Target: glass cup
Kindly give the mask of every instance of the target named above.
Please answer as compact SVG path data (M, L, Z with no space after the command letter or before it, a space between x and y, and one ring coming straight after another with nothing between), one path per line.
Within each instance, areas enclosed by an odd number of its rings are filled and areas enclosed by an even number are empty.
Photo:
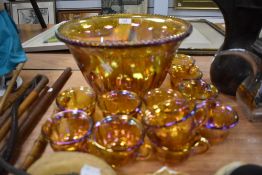
M184 81L182 80L197 79L201 79L203 75L203 74L200 70L195 64L195 61L191 56L182 54L176 54L172 61L172 64L170 70L169 70L171 86L173 89L177 89L178 87L179 82Z
M206 117L205 121L200 128L200 133L203 137L207 138L210 143L213 144L217 144L222 142L226 139L229 134L229 132L232 128L236 126L239 120L239 118L237 114L233 109L233 108L227 105L222 104L220 101L216 100L205 100L207 101L202 101L204 102L198 105L202 105L202 107L206 108Z
M92 116L95 110L96 104L96 95L94 91L89 87L79 86L81 87L73 87L63 91L60 93L58 95L56 99L56 104L58 108L58 111L69 110L82 110L86 112L88 114L86 115Z
M195 111L194 106L190 103L189 103L184 99L174 99L172 100L168 100L158 104L153 110L153 108L146 110L145 114L143 118L143 123L145 124L147 131L147 135L150 141L156 145L163 147L163 146L173 151L184 149L188 149L191 145L194 140L198 126L200 125L194 117Z
M186 71L188 70L193 66L195 65L195 59L192 58L194 57L184 54L176 54L172 60L172 66L170 67L181 67L179 68Z
M141 159L145 158L149 156L149 152L142 148L144 142L145 132L141 123L136 119L126 115L117 115L113 116L108 116L102 120L96 123L93 129L92 136L92 146L91 153L103 158L113 167L117 167L128 163L133 161L137 159Z
M89 139L93 125L93 121L91 117L90 117L84 112L80 110L67 110L56 113L53 117L52 117L47 120L42 127L42 133L45 139L47 139L50 143L50 144L54 151L88 151L88 146L86 145Z
M98 97L98 105L102 112L104 116L111 115L126 115L137 118L140 114L142 105L142 101L140 97L135 93L130 91L124 90L115 90L103 94L99 96Z
M145 94L144 99L147 108L155 108L159 102L162 102L167 100L179 98L177 99L183 99L183 95L178 91L172 89L166 88L156 88L149 91Z
M196 101L201 100L199 101L217 97L218 93L218 91L216 87L211 84L209 84L205 81L202 79L197 79L193 80L184 80L179 83L178 87L178 91L182 94L189 100L190 100Z
M166 163L171 165L178 164L184 161L190 157L190 156L201 153L206 152L209 147L209 143L208 140L202 137L200 138L196 137L196 142L191 145L190 149L182 149L178 151L174 151L169 149L169 148L163 146L163 147L156 145L153 144L154 152L158 160L159 160Z
M197 110L193 104L184 99L172 99L163 101L159 101L153 108L148 108L145 113L143 117L143 122L146 128L148 138L157 150L161 150L163 149L169 152L176 153L180 152L184 152L183 158L189 157L185 155L190 154L194 147L200 147L193 150L199 150L198 153L202 153L208 150L209 146L210 145L206 142L201 141L205 138L199 137L197 130L201 124L202 119L195 118L195 114L197 113ZM178 159L174 159L174 162L182 159L178 157Z

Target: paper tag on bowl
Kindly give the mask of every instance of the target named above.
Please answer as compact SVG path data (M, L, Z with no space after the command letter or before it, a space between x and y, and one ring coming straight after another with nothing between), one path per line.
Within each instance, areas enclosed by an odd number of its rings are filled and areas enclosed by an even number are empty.
M131 18L119 18L119 24L131 24L132 22Z
M93 167L89 165L86 165L86 164L81 168L80 173L80 175L101 175L101 170L99 168Z

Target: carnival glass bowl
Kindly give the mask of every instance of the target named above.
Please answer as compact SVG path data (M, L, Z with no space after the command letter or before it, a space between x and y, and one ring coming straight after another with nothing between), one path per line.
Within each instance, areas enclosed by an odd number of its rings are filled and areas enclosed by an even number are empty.
M80 69L88 83L89 83L98 95L112 90L128 90L133 91L140 95L144 95L149 90L160 86L164 80L172 62L172 59L182 40L190 34L192 30L191 24L183 20L174 17L148 14L112 14L114 15L98 16L81 19L72 20L61 25L57 30L56 35L58 39L66 43L70 51L73 55Z

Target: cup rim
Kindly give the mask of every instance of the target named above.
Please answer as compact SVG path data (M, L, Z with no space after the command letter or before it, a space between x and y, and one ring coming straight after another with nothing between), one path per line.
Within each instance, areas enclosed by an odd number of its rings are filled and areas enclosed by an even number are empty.
M207 105L208 102L211 101L216 103L216 107L217 105L221 107L222 107L222 106L226 108L224 109L230 112L232 112L232 116L233 116L235 120L229 125L225 126L217 127L214 125L210 123L205 123L205 122L201 125L207 129L223 130L227 130L233 128L237 125L239 121L239 117L237 113L231 106L222 104L219 100L213 99L206 99L208 100L204 100L202 103L198 104L199 107L199 105L203 106Z
M145 126L150 127L157 128L170 127L174 125L182 122L187 120L188 119L192 117L196 114L196 111L197 109L195 104L194 106L190 112L179 120L175 121L168 122L164 124L160 125L156 124L157 125L153 124L149 124L149 123L145 121L145 116L149 115L153 115L151 111L146 110L146 112L149 112L143 117L142 121ZM175 101L179 101L177 100L181 101L183 100L186 104L186 105L190 106L190 102L186 101L188 100L182 99L172 99Z
M177 77L174 72L173 69L172 65L171 67L168 73L169 73L171 81L174 81L182 79L182 81L198 80L202 79L203 75L203 73L197 65L192 65L187 72L188 74L186 75L192 75L194 74L189 74L189 71L193 68L194 68L198 69L199 77L184 77L180 78L182 77Z
M87 114L86 112L82 110L78 110L74 109L75 110L67 110L61 111L57 113L56 113L51 117L49 117L42 127L41 132L44 138L50 142L50 144L63 145L67 145L77 143L82 141L89 137L92 132L93 127L94 123L93 119L88 115ZM83 114L90 124L88 129L85 135L84 135L80 138L68 141L53 141L49 139L49 138L43 129L43 127L47 122L51 122L52 123L54 119L59 119L63 118L62 114L65 113L72 113L70 112L75 112L75 113L79 112Z
M102 107L101 109L100 98L104 98L101 96L105 95L109 95L111 96L113 94L117 94L117 95L121 94L126 93L130 94L139 100L139 102L136 107L135 107L133 111L128 112L130 113L125 113L109 114L112 115L132 115L140 111L142 106L142 100L140 96L136 93L132 91L126 90L111 90L113 91L109 91L104 93L100 95L98 95L97 100L97 104L98 106L101 110L103 113Z
M97 147L102 150L104 150L108 152L123 152L125 151L130 152L140 147L144 142L145 135L145 131L143 125L137 119L133 117L129 117L128 115L108 115L103 119L101 120L96 122L92 130L92 136L91 141L92 139L92 144L93 144ZM129 120L133 120L138 128L140 128L141 132L141 135L139 141L133 146L131 146L124 150L112 150L111 148L107 148L107 147L100 144L96 141L96 137L94 133L94 130L98 128L100 126L104 124L108 123L112 121L117 120L118 119Z
M172 62L171 66L175 65L177 64L173 64L173 60L180 59L180 60L183 59L184 61L185 57L189 57L190 60L191 58L192 64L191 66L194 66L196 61L192 56L187 54L178 53L176 54L175 54L172 60Z
M178 99L185 100L187 99L183 99L183 97L181 93L177 90L172 88L168 88L158 87L156 88L154 88L146 92L146 93L143 97L143 99L142 97L144 103L147 105L148 105L148 102L147 102L149 98L150 98L153 93L153 95L156 94L165 94L163 95L167 94L169 95L169 93L172 97L172 98L176 99L174 98Z
M192 25L187 21L173 16L168 16L156 14L136 14L128 13L126 14L110 14L95 16L87 17L83 19L90 19L99 17L100 18L111 16L127 17L129 15L131 19L133 15L134 16L151 17L156 17L164 19L172 19L177 21L181 23L186 27L185 31L180 33L181 34L176 34L170 35L166 37L158 39L147 40L143 40L134 42L123 41L107 42L100 43L92 41L82 41L75 39L71 39L63 35L60 31L65 26L70 24L81 20L82 19L77 19L68 21L60 25L58 29L56 30L55 34L58 39L67 44L84 47L127 47L142 46L155 45L159 45L164 43L181 41L183 39L188 36L189 36L193 29Z
M97 100L97 96L93 89L89 88L91 87L83 86L77 86L75 87L71 87L67 89L64 90L58 94L55 100L55 102L57 106L61 111L70 110L82 110L82 111L85 109L73 109L67 108L59 104L58 99L59 96L64 92L72 90L77 90L75 89L79 90L81 87L84 88L83 90L85 93L87 89L89 91L87 92L92 92L88 94L90 94L90 98L92 96L93 99L94 97L94 106Z
M199 100L201 101L215 98L219 95L219 91L217 89L213 84L209 83L205 80L201 78L199 79L183 79L183 81L179 82L178 85L178 91L182 93L183 95L186 94L182 91L182 87L186 87L186 84L191 84L193 82L197 83L204 84L204 87L209 89L207 90L212 93L211 94L209 97L205 98L197 98L191 94L187 95L187 99L188 98L191 100ZM193 87L192 89L194 89Z

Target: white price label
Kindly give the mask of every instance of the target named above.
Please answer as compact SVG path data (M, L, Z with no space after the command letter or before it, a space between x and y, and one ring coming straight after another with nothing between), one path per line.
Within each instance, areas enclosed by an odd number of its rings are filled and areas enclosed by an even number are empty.
M87 165L85 165L81 168L80 175L101 175L101 170L98 168Z
M120 18L119 20L119 24L131 24L132 20L131 22L131 18Z

